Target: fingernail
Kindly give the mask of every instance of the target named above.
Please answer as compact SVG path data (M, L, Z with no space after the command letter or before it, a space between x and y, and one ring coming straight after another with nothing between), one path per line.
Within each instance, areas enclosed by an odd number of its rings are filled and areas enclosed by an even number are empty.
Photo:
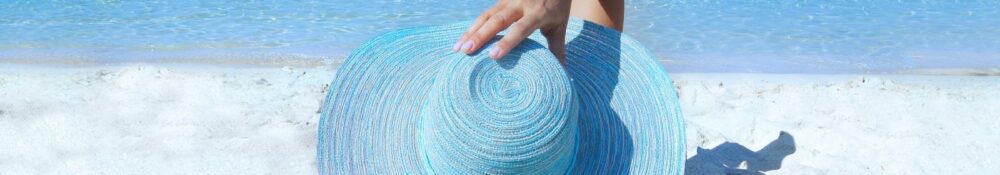
M460 47L462 43L460 39L458 42L457 40L452 49L452 50L456 52L459 51Z
M491 47L488 52L489 56L494 59L499 59L499 51L498 47L494 46L495 47Z
M466 53L470 53L472 52L471 50L472 46L473 48L474 42L473 40L467 40L463 45L461 49L463 51Z

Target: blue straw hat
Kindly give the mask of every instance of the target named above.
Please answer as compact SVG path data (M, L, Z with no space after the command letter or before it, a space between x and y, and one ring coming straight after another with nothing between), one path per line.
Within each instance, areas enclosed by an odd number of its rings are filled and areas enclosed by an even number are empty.
M567 33L567 62L562 66L546 48L545 40L537 31L500 60L494 61L484 53L465 54L452 52L450 46L468 26L469 22L438 26L411 28L388 33L372 39L353 52L339 69L324 103L319 124L317 163L321 174L682 174L684 165L684 126L673 85L664 69L639 42L614 30L586 21L571 18ZM498 37L482 48L489 48Z

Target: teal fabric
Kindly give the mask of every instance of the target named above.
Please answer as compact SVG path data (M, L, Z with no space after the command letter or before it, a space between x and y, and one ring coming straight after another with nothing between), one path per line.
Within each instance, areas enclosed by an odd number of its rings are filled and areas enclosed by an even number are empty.
M586 21L571 19L567 33L567 63L561 66L549 52L541 34L535 33L511 51L509 55L496 62L480 52L469 55L451 52L451 46L470 23L464 23L403 29L376 37L356 49L340 67L327 95L320 117L317 148L317 163L320 174L682 174L684 165L684 126L673 84L666 72L646 48L633 39L618 32ZM488 48L498 37L483 47Z

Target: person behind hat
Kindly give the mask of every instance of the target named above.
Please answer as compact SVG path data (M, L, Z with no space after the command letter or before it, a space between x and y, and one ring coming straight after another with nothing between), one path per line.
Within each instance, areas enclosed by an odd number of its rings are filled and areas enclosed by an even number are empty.
M397 30L372 38L351 53L338 70L322 108L317 137L317 166L320 174L683 174L685 139L683 118L673 84L666 71L648 49L635 39L621 33L624 2L549 0L527 1L503 0L488 10L478 20Z

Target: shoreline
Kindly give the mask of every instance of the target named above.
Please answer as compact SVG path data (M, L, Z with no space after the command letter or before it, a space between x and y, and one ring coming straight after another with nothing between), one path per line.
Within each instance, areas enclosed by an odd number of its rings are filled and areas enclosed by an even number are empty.
M16 70L28 68L37 69L82 69L112 67L145 66L164 67L178 69L188 69L193 67L202 68L218 68L222 69L239 68L282 68L286 67L299 68L323 68L335 71L343 63L344 58L329 59L311 58L299 58L249 59L191 59L131 61L97 61L87 60L67 61L63 59L44 59L40 60L22 59L12 59L0 58L0 71L7 70ZM891 72L882 71L868 72L780 72L738 71L683 70L679 71L671 69L670 60L661 59L660 63L665 66L669 74L748 74L771 75L832 75L836 76L847 75L890 76L905 76L909 75L932 76L1000 76L1000 68L933 68L898 70Z

